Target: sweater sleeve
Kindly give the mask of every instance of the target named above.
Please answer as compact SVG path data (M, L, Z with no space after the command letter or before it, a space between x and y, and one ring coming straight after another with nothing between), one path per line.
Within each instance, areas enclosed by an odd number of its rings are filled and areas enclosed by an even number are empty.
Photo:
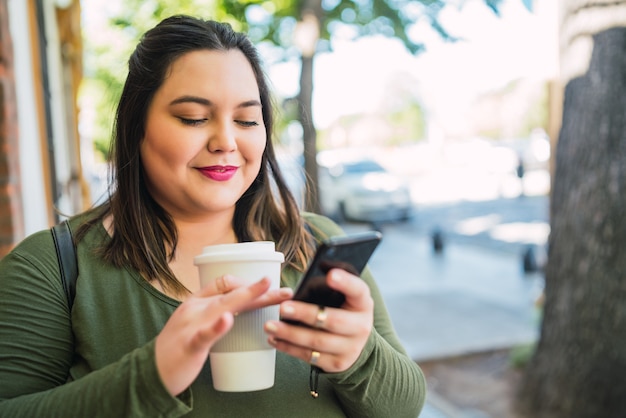
M358 360L345 372L325 375L335 386L336 392L348 416L355 417L365 416L380 417L409 417L414 418L418 416L424 404L426 395L426 384L424 376L418 365L407 355L396 334L379 291L369 272L365 272L362 277L368 282L375 305L374 320L374 328Z
M398 338L388 313L381 293L371 272L366 268L361 277L367 282L374 302L374 328L358 360L346 372L326 374L324 375L334 386L336 394L348 416L360 417L364 416L381 417L417 417L424 405L426 394L426 384L424 376L418 365L407 355ZM306 219L315 227L313 232L321 232L327 236L344 234L340 227L326 218L307 214Z
M49 231L42 231L26 239L0 262L0 416L23 417L43 416L50 417L83 416L99 417L122 416L143 416L178 417L190 411L191 398L188 391L178 398L171 397L160 380L156 366L153 341L125 355L117 361L76 380L69 376L74 350L70 313L60 279L58 263Z

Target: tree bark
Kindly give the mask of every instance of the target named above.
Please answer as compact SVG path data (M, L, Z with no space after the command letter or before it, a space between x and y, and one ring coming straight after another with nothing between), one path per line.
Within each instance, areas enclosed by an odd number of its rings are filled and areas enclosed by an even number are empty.
M303 144L304 156L307 190L305 202L305 209L310 212L321 213L319 198L318 173L317 158L317 135L312 116L313 69L314 56L302 56L302 63L300 83L299 104L299 113L298 117L303 129Z
M593 50L586 74L568 81L565 90L562 125L556 148L555 170L550 212L551 230L546 276L544 315L537 349L524 374L517 400L520 416L538 418L626 417L626 120L626 26L600 30L593 37ZM585 8L578 3L578 12Z
M317 154L317 134L313 119L312 105L313 91L313 76L315 52L324 17L321 0L304 0L302 6L300 19L318 27L310 29L316 38L308 40L313 44L306 47L310 51L302 50L300 84L300 91L298 97L298 118L303 130L303 146L306 178L307 176L306 187L305 210L316 213L321 213L319 197Z

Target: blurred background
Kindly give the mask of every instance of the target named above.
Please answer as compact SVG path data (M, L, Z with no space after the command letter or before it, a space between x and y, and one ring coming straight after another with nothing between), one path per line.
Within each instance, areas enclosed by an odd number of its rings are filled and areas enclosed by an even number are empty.
M264 1L176 0L0 0L0 61L2 128L3 207L2 256L26 235L49 226L100 201L107 192L107 159L116 102L127 70L128 57L141 34L169 14L186 13L230 22L237 30L246 31L260 49L280 112L275 139L282 170L302 209L323 213L340 223L347 232L369 229L382 230L385 239L370 262L397 329L410 355L425 368L431 389L423 417L512 417L512 389L519 378L517 366L525 364L538 338L550 224L549 209L554 173L554 151L562 120L564 84L579 67L570 62L563 71L563 2L552 0L347 1L341 0Z
M281 2L251 1L242 3L213 0L126 0L35 0L27 2L3 0L4 22L8 78L13 84L13 123L22 140L19 164L33 167L22 175L29 188L22 188L22 236L60 219L55 209L71 215L98 201L107 191L107 158L115 108L126 72L128 57L142 33L167 15L185 13L221 19L250 34L262 53L280 111L275 140L284 172L303 208L324 213L338 220L369 221L410 220L422 206L464 200L482 200L549 193L551 144L559 129L561 92L558 74L557 5L548 0L368 1L358 2L331 0ZM397 205L391 214L379 208L383 200ZM320 184L327 193L318 193Z

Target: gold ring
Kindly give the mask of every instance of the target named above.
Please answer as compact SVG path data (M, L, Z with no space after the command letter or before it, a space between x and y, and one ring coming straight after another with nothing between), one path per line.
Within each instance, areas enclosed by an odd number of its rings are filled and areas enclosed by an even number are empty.
M317 365L318 361L320 357L320 352L312 350L311 355L309 362L312 365Z
M327 314L324 307L320 307L316 316L315 320L314 327L319 329L324 328L326 320L327 320Z

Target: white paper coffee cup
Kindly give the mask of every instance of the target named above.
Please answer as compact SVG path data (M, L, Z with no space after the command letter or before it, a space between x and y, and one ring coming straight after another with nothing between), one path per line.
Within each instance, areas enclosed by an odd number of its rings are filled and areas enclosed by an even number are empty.
M212 347L209 357L214 388L219 391L232 392L252 391L270 388L274 385L276 350L267 341L267 337L263 327L266 320L279 320L279 308L277 305L241 313L236 316L231 330ZM202 253L194 258L194 264L199 267L201 287L222 276L228 274L244 279L248 285L265 277L271 278L271 288L280 288L280 273L284 255L275 251L274 241L259 241L233 244L224 244L205 247Z

